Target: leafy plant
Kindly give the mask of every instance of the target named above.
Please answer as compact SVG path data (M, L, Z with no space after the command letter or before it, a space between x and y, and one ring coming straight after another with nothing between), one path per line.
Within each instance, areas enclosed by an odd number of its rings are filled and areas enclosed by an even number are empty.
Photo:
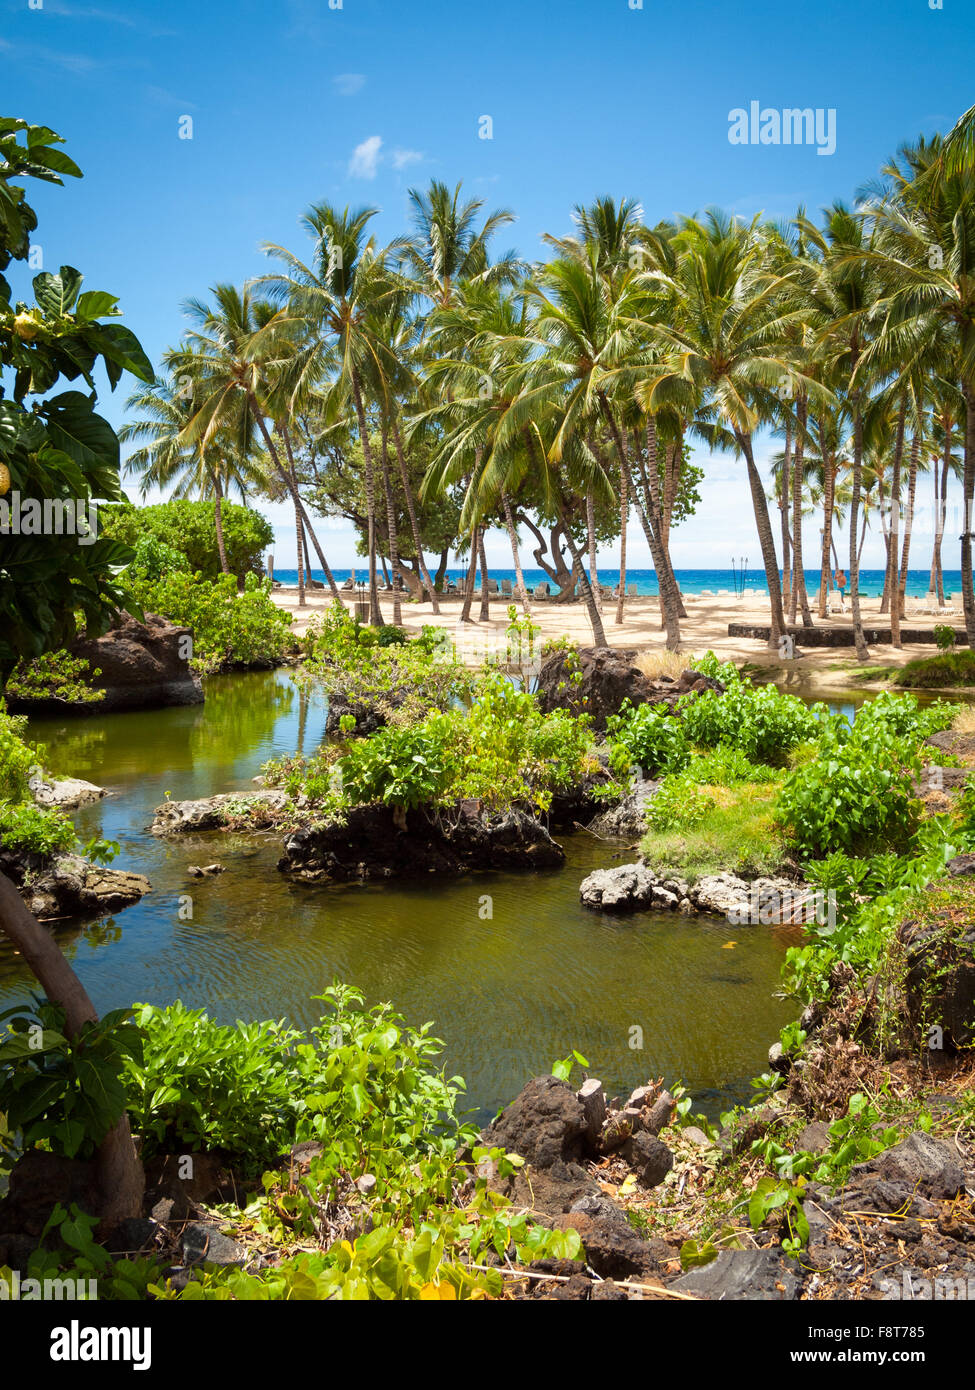
M143 1039L140 1029L131 1023L131 1010L113 1010L97 1022L85 1024L70 1040L63 1032L64 1011L39 999L32 1014L14 1008L0 1015L0 1021L7 1021L7 1036L0 1044L0 1111L5 1113L10 1131L20 1131L24 1148L43 1142L68 1157L90 1157L126 1109L126 1091L121 1078L124 1065L140 1058Z

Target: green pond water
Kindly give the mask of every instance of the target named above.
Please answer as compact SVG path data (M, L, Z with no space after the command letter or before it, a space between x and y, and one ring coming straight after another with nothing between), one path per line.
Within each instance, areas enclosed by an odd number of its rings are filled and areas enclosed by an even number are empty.
M766 1050L795 1010L776 996L784 951L800 939L797 928L730 927L724 920L645 915L621 919L582 910L577 885L591 869L617 864L614 847L582 833L561 837L568 859L561 870L526 875L488 874L407 884L309 885L289 883L276 869L281 837L206 836L162 840L146 832L154 808L163 801L254 789L252 781L267 758L315 748L322 738L326 706L320 696L300 692L285 672L215 677L207 683L205 705L192 708L31 722L31 736L47 745L51 770L97 782L113 794L76 815L83 840L97 833L122 845L115 866L148 875L153 890L141 903L107 920L58 930L58 936L100 1012L144 1000L161 1006L178 998L222 1021L278 1017L306 1027L321 1011L312 1000L336 975L361 988L369 1004L387 999L416 1026L432 1019L449 1072L467 1078L469 1105L486 1117L513 1098L522 1084L576 1047L611 1091L623 1093L653 1075L683 1081L711 1114L749 1095L748 1079L766 1069ZM33 980L0 935L0 1010L29 998ZM205 880L188 876L187 867L216 860L227 872ZM181 896L192 897L192 920L180 920ZM484 895L492 899L493 917L482 917Z

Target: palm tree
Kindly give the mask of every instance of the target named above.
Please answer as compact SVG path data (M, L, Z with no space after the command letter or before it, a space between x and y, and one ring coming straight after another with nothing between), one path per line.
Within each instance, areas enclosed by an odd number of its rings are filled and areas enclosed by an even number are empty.
M213 287L214 305L192 298L184 308L195 327L188 336L186 350L179 353L179 367L201 382L201 401L194 400L194 410L183 431L184 443L206 450L216 435L230 423L239 422L242 410L250 415L262 439L274 472L292 497L297 517L311 538L334 596L339 593L299 495L290 453L290 438L283 436L288 454L288 466L282 459L267 423L275 418L270 403L273 393L273 376L281 358L293 350L289 339L289 327L267 304L255 299L248 287L241 290L225 283ZM303 588L302 570L299 566L299 586Z
M339 210L324 202L310 206L300 221L315 241L310 266L281 246L264 242L263 250L284 263L284 273L262 276L258 282L285 307L283 313L298 333L301 341L281 372L282 391L293 402L326 379L334 362L336 375L329 394L333 418L340 413L345 398L352 399L363 454L369 566L370 622L383 623L378 601L376 557L377 534L376 471L366 413L366 388L396 374L394 352L377 329L383 305L409 287L391 270L387 257L365 233L377 209Z
M508 252L492 263L489 253L489 242L500 228L513 222L514 214L504 208L490 212L478 229L476 221L484 206L483 200L475 198L461 201L461 182L451 193L445 184L433 180L425 193L411 188L408 195L412 213L413 233L394 242L389 250L417 292L426 297L435 309L442 310L453 306L458 294L463 297L466 287L477 285L509 286L520 277L523 267L513 252Z
M811 400L820 401L826 393L787 355L787 329L802 317L785 299L786 281L770 268L766 242L759 230L757 218L747 226L714 210L702 221L684 219L673 239L677 249L676 265L669 275L653 270L647 275L665 283L674 296L676 311L672 324L656 323L654 331L664 351L664 363L648 372L636 394L644 408L685 395L690 387L703 409L706 422L695 427L710 442L726 430L745 463L770 598L771 620L769 646L778 649L785 625L780 578L766 496L754 455L754 431L773 417L777 391L785 378L804 390Z
M975 596L973 592L971 515L975 488L975 169L958 159L966 145L958 133L967 115L952 134L950 151L937 138L927 143L920 141L903 152L911 178L905 172L887 197L868 202L863 210L878 232L868 252L870 267L881 285L886 312L883 333L901 346L913 360L924 356L941 365L949 357L949 378L958 383L965 407L963 490L964 526L961 541L962 594L968 643L975 645Z
M216 436L209 450L185 444L184 431L192 413L192 397L187 396L181 383L170 379L155 382L132 393L126 401L126 410L137 412L140 418L125 423L119 430L120 441L140 444L127 458L126 473L140 479L140 494L144 501L152 488L171 489L173 497L188 497L196 494L213 499L215 528L220 567L223 573L229 573L223 529L222 501L234 490L245 501L249 490L264 490L268 478L253 451L249 417L244 412L232 426L235 439L230 439L230 421L224 434ZM165 355L169 365L177 368L181 355L178 349Z
M863 362L877 312L879 293L878 279L864 259L870 252L869 236L863 220L839 202L827 207L822 230L805 218L800 219L808 250L805 258L796 265L795 277L826 365L843 396L852 421L852 463L851 467L849 581L854 640L858 658L862 663L870 657L864 637L859 589L858 536L864 448L864 411L871 383L869 362Z

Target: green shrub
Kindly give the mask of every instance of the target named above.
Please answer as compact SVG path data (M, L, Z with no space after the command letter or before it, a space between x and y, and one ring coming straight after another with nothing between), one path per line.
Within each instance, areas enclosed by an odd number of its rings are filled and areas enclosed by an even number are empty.
M99 508L100 531L104 536L116 538L133 547L150 538L184 557L185 568L212 580L221 573L213 502L173 499L166 502L145 507L126 504ZM263 572L263 552L274 543L273 526L254 509L225 501L222 505L223 535L229 570L238 582L242 584L247 572Z
M790 772L782 787L777 808L779 817L803 858L821 858L836 851L859 856L906 849L919 824L921 806L913 787L922 770L915 739L898 734L884 721L883 713L874 719L858 716L852 730L840 716L834 716L824 725L817 758Z
M271 784L283 785L292 797L303 796L326 816L338 816L354 805L381 803L400 809L449 807L466 798L481 800L494 809L517 804L539 810L549 809L554 793L568 789L597 767L589 721L559 709L543 716L533 695L517 689L497 671L484 676L469 710L434 711L418 722L382 726L368 738L350 739L342 750L329 746L310 761L291 760L265 765L265 776Z
M634 708L628 700L622 704L619 714L607 718L607 737L611 745L610 764L614 772L624 775L634 766L638 767L649 777L679 772L687 765L691 754L683 721L670 714L665 706L642 704Z
M104 691L92 686L91 681L96 681L101 674L100 670L91 671L87 659L73 657L65 650L48 652L31 662L18 664L7 682L6 694L22 700L40 700L55 699L75 703L97 703L104 698Z
M756 763L781 764L793 747L817 735L819 717L826 711L823 705L807 706L795 696L781 694L774 686L754 687L748 679L721 667L727 681L726 689L721 693L711 690L685 696L678 703L687 743L703 747L716 747L722 744L735 747Z
M894 683L902 688L931 689L950 687L961 688L975 686L975 652L965 649L960 651L944 650L937 656L912 660L904 665L894 678Z
M129 582L131 593L144 610L158 613L193 631L193 668L205 674L237 666L269 666L278 664L295 644L290 632L291 616L273 602L266 587L248 588L239 593L233 575L222 575L210 580L199 573L177 570L152 580L136 571L131 572Z

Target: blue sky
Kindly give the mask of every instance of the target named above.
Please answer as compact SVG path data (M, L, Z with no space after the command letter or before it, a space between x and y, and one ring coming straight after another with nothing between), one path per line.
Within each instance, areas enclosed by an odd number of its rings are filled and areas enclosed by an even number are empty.
M539 235L569 231L571 206L602 193L639 197L649 221L710 206L786 218L802 202L812 214L833 198L849 199L903 140L948 127L975 99L975 19L970 0L887 0L887 4L832 0L789 8L774 0L729 5L728 0L643 0L496 0L481 6L425 0L287 0L171 0L165 5L137 0L0 0L0 83L4 112L53 126L85 173L84 181L33 193L46 268L67 261L85 272L87 287L111 289L153 359L182 333L181 301L220 280L242 281L266 267L257 247L263 239L303 248L298 216L314 199L377 206L376 233L383 241L406 229L406 190L436 177L518 214L503 243L530 258L544 254ZM700 514L674 537L677 564L725 565L732 551L760 564L744 473L732 458L711 459ZM815 146L731 145L728 112L754 101L771 106L835 109L836 152L820 156ZM336 564L354 562L348 528L326 528ZM285 510L268 509L280 527L277 564L294 562ZM631 565L649 563L638 524L631 525ZM115 423L123 419L122 389L102 405ZM509 563L505 539L496 536L488 554ZM492 117L493 139L478 138L482 116ZM178 138L185 117L192 119L192 139Z

